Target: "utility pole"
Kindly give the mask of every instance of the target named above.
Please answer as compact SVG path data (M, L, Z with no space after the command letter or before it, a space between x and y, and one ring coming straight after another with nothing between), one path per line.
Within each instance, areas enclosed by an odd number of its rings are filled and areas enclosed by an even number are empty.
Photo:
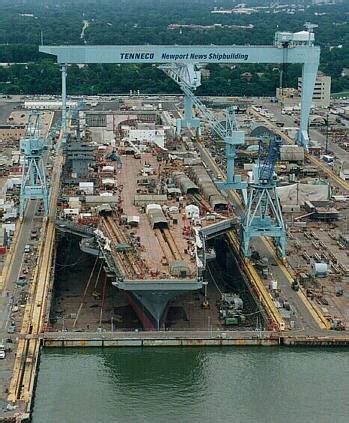
M328 146L329 130L329 115L327 111L326 118L326 137L325 152L327 155L328 151Z

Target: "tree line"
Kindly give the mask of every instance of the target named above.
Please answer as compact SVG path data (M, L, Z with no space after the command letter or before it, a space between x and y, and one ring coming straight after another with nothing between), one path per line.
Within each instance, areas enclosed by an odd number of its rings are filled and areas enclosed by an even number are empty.
M341 76L342 69L349 66L349 24L347 20L349 6L348 2L335 6L312 6L294 14L260 12L249 15L219 15L211 13L212 7L232 8L232 2L227 0L191 0L189 8L187 0L135 0L131 1L93 0L58 1L50 0L29 0L18 2L0 0L1 11L0 20L0 63L26 63L0 69L0 92L8 94L36 94L45 93L56 94L60 92L60 72L53 58L39 53L38 48L42 35L45 44L201 44L232 45L272 44L275 30L300 31L305 21L310 21L319 25L316 29L316 42L322 48L320 69L332 77L332 92L338 92L349 88L349 78ZM156 67L143 65L136 66L96 65L79 69L73 66L69 68L69 92L76 94L93 94L103 92L127 92L131 89L139 89L146 93L163 92L170 93L179 91L176 85L162 74ZM199 93L217 95L274 95L280 77L276 68L280 65L238 66L234 68L209 64L210 76L204 80ZM285 86L296 87L300 71L298 66L287 66L285 74ZM197 29L189 28L167 29L173 23L185 25L196 24L206 26L221 24L213 29ZM253 77L247 80L240 76L245 72L251 72ZM250 24L254 27L249 29L240 29L236 26L245 26ZM89 22L82 36L83 21Z

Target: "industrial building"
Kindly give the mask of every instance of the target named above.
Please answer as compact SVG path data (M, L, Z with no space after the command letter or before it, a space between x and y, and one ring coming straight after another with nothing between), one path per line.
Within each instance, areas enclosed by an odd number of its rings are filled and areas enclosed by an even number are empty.
M24 102L24 109L31 110L60 110L62 107L62 103L61 101L51 100L29 100ZM77 101L73 101L71 100L67 102L67 107L70 108L75 108L78 103Z
M130 141L138 144L142 144L146 142L154 143L160 147L164 149L165 137L165 131L166 127L152 123L135 122L132 124L123 124L122 122L120 128L125 138Z
M331 84L331 77L323 74L319 72L316 79L315 84L313 95L313 101L314 105L318 107L327 108L330 106ZM302 77L298 77L298 90L301 95L302 92Z

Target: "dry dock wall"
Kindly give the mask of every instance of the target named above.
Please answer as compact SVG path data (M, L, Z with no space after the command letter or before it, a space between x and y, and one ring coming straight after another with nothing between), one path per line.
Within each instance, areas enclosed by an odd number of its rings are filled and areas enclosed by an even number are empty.
M343 333L334 333L330 335L317 335L300 336L297 334L265 333L261 334L241 332L234 332L226 334L209 335L191 334L177 335L164 332L153 332L151 333L138 333L134 335L124 333L116 334L111 333L105 334L79 333L70 333L65 336L61 333L44 335L42 338L42 345L46 347L65 348L96 347L100 348L111 347L173 347L196 346L349 346L349 334Z
M45 340L43 344L46 347L68 348L73 347L112 347L171 347L194 346L253 346L257 345L266 346L278 345L279 343L278 339L274 340L268 339L160 339L156 340L142 339L116 340Z

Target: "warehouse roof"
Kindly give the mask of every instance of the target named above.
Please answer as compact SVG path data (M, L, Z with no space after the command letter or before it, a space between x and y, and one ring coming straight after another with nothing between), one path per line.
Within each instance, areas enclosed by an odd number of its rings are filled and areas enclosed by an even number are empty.
M119 197L114 195L110 196L101 196L93 195L89 195L83 197L86 203L94 204L92 203L99 204L111 204L116 203L119 199Z

